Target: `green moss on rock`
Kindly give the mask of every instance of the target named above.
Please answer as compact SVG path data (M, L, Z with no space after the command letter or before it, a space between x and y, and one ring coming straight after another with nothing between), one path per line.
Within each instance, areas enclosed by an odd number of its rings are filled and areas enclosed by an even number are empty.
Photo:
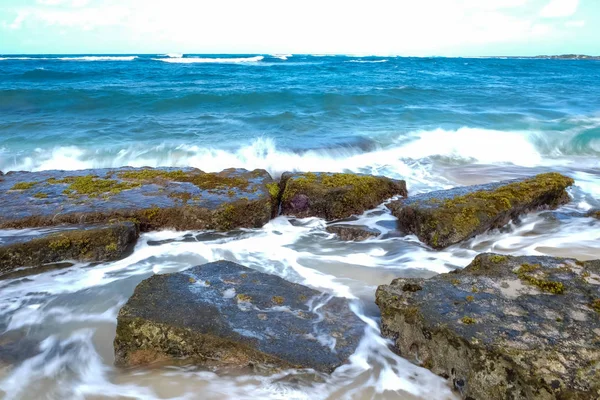
M407 196L405 181L398 181L383 177L345 173L309 173L285 174L282 177L283 192L281 196L282 213L286 215L293 215L299 217L317 216L329 220L343 219L355 214L359 214L380 204L388 198L398 195Z
M85 195L89 197L97 197L104 194L114 195L126 190L127 190L141 186L141 183L122 182L112 179L103 179L92 175L67 178L53 183L68 183L69 185L64 191L64 193L71 197Z
M33 236L26 239L21 238L17 242L0 245L0 273L9 271L18 267L40 266L44 264L53 263L69 260L88 261L101 261L118 259L124 255L137 238L138 232L136 225L127 222L104 225L80 225L55 232Z
M470 191L460 188L440 193L440 198L434 198L435 194L420 195L406 201L393 202L389 207L398 219L399 227L403 230L417 235L420 240L436 249L440 249L470 238L489 229L501 227L520 214L542 207L554 208L569 200L565 189L574 183L573 179L557 173L545 173L526 180L498 185L492 185L488 190L484 184L481 189ZM446 194L458 193L454 196Z
M547 279L547 273L536 274L536 272L540 270L541 266L537 264L533 265L525 263L521 265L521 267L516 272L519 279L529 284L537 287L542 291L554 294L563 294L565 290L564 284L562 282L554 281Z
M36 185L38 183L36 182L19 182L12 186L11 190L26 190L30 189Z

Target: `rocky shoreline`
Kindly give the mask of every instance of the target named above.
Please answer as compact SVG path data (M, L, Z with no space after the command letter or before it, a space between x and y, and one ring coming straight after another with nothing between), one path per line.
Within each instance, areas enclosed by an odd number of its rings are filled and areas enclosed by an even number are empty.
M378 231L344 222L384 203L398 220L398 234L414 234L422 243L436 250L455 245L489 230L499 228L529 212L556 208L570 201L567 190L574 180L553 172L532 177L410 196L404 181L375 176L340 173L285 173L277 182L264 170L229 169L215 174L191 168L122 168L113 169L0 173L0 230L0 275L18 268L35 267L63 261L99 262L123 258L130 253L140 233L163 229L228 231L240 228L260 228L278 215L322 218L329 222L327 231L344 241L377 238ZM600 262L546 257L517 257L482 253L466 268L426 280L399 278L377 289L376 302L381 311L381 334L393 340L396 353L446 378L464 399L600 399ZM284 368L307 368L327 374L346 362L356 349L366 326L352 311L352 302L222 260L166 275L154 275L140 283L119 314L114 348L118 367L172 364L191 364L214 368L251 368L261 371L274 371ZM588 216L597 218L600 213L591 211Z

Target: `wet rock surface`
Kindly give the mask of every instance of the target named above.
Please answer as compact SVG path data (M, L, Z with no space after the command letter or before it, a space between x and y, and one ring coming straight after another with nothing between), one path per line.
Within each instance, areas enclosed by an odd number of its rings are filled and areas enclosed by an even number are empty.
M569 197L565 189L575 183L572 179L557 173L544 173L529 179L504 181L488 184L463 187L418 195L392 202L387 206L398 219L398 228L402 231L414 234L424 243L436 249L441 249L468 239L487 230L501 227L524 213L541 209L552 209L568 202Z
M338 224L326 226L326 231L330 233L336 234L341 240L346 241L363 241L375 237L379 236L381 234L378 230L371 229L365 226L352 225Z
M364 324L350 309L348 300L329 296L304 286L288 282L276 276L262 273L231 262L220 261L194 267L177 273L153 276L140 283L126 305L120 310L115 341L115 361L118 366L133 366L151 363L192 364L217 367L296 368L309 368L328 373L345 362L354 351L364 332Z
M138 223L142 231L167 228L180 230L197 229L227 230L239 227L259 227L267 223L277 208L277 196L273 197L270 192L274 188L277 195L278 187L267 172L263 170L248 171L240 169L231 169L216 173L205 173L195 168L126 168L73 171L12 172L0 177L0 202L3 208L0 218L0 228L20 228L42 226L53 226L58 224L103 223L115 220L130 220Z
M121 258L129 252L137 240L139 230L134 222L116 222L111 224L69 225L37 230L0 230L0 273L5 273L19 267L29 267L69 260L82 261L109 261Z
M583 262L572 259L533 256L515 257L492 254L481 254L466 268L427 279L396 279L389 285L379 286L375 298L382 315L382 333L394 340L395 350L401 355L422 365L437 374L449 378L464 399L600 399L600 260Z
M375 207L393 196L407 196L405 181L376 176L355 174L335 173L308 173L286 173L282 175L280 186L281 196L281 214L286 215L292 215L299 218L312 217L319 217L328 220L337 220L360 214Z

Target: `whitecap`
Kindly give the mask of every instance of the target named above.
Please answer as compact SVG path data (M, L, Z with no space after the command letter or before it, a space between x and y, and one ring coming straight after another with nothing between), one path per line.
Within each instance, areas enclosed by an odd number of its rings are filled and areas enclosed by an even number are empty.
M157 59L152 59L154 60L171 63L180 63L184 64L199 63L219 63L223 64L232 63L253 63L258 62L264 59L264 56L254 56L256 57L236 58L214 58L192 57L171 58Z

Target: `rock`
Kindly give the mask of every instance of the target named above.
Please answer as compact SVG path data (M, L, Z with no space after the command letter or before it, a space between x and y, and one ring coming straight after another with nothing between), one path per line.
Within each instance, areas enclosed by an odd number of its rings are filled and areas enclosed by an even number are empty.
M600 219L600 209L591 209L587 214L587 216L592 217L598 219Z
M570 201L565 189L575 183L572 179L556 173L545 173L526 180L513 180L475 186L463 187L413 196L406 199L393 202L388 205L394 216L398 218L398 226L401 231L414 234L424 243L435 249L441 249L468 239L487 230L501 227L520 215L534 210L555 208Z
M394 340L395 350L402 356L415 361L439 375L449 378L465 399L489 400L520 399L600 399L600 260L583 262L572 259L545 257L515 257L492 254L479 255L467 268L427 279L396 279L389 285L379 286L375 298L382 315L382 333Z
M379 236L380 232L370 228L362 226L352 225L337 224L335 225L331 225L326 227L326 231L330 233L336 234L341 240L346 241L362 241L370 238Z
M286 215L292 215L299 218L312 217L319 217L328 220L334 220L346 218L356 214L360 214L377 206L387 199L397 195L406 196L407 192L405 181L391 179L384 177L356 174L338 173L312 173L284 173L281 178L280 189L282 194L281 199L281 214Z
M130 220L139 223L141 230L170 229L184 230L201 229L229 230L240 227L260 227L269 221L271 216L277 209L277 196L273 197L269 191L278 192L278 186L265 170L248 171L239 169L231 169L216 173L205 173L195 168L149 168L137 169L126 167L117 169L105 169L74 171L11 172L0 178L0 202L2 209L0 216L0 228L17 228L41 226L51 226L63 223L104 223L114 220Z
M104 225L100 224L65 226L49 229L45 229L27 234L20 230L14 232L6 231L0 231L0 273L4 273L18 267L27 266L34 266L68 260L87 261L106 261L118 259L128 252L138 237L138 230L136 224L132 222L118 222Z
M288 282L276 276L262 273L231 262L221 261L194 267L177 273L152 276L139 284L132 296L119 313L115 342L115 363L119 366L131 366L157 362L194 364L214 367L297 368L312 368L318 371L329 372L345 362L354 351L364 331L364 324L350 309L347 299L333 297L316 312L311 311L310 304L315 306L330 297L307 287Z

